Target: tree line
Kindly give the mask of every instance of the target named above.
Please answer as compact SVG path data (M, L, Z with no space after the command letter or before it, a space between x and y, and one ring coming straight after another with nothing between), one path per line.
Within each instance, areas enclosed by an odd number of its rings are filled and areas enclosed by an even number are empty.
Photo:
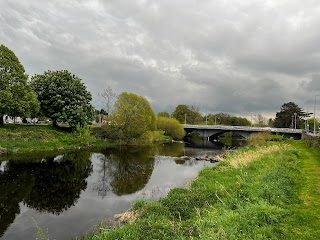
M313 113L303 111L303 109L293 102L289 102L283 104L280 108L280 112L276 112L276 115L274 119L271 118L267 119L260 114L254 115L251 122L247 118L235 116L227 113L220 113L214 114L210 113L203 116L200 112L199 109L193 106L182 105L178 105L175 109L171 115L167 112L161 112L157 115L160 117L172 117L176 119L181 123L192 124L222 125L239 126L248 126L267 127L265 126L280 128L291 128L304 129L308 128L308 130L313 131L314 125L315 120L316 129L320 128L319 127L319 122L312 118Z
M4 124L3 119L4 114L14 117L42 117L51 119L53 126L57 126L57 122L61 121L68 124L73 127L78 125L82 127L88 124L91 124L96 114L104 113L108 118L105 125L107 125L105 135L111 138L133 139L141 137L144 133L160 130L166 134L178 139L184 134L181 124L212 124L246 126L252 125L252 121L250 121L246 118L234 116L226 113L220 113L214 114L210 113L203 116L197 107L179 104L172 113L165 112L161 112L156 116L150 104L145 98L132 93L122 93L117 96L110 87L107 87L99 96L104 105L103 111L97 111L91 104L92 96L80 78L66 70L54 71L46 71L42 74L36 74L29 79L22 64L13 52L4 45L0 45L0 126ZM267 125L277 127L290 127L303 128L306 118L310 117L310 113L305 113L299 106L292 102L282 104L280 111L276 113L275 119L269 119L267 124L261 114L257 115L258 125L263 126Z

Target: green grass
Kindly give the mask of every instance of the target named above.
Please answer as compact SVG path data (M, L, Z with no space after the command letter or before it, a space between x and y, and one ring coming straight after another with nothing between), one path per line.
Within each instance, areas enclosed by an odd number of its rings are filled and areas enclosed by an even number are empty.
M76 148L83 147L105 147L109 144L107 142L96 138L91 134L90 128L79 130L73 133L70 128L65 127L57 128L53 128L52 126L44 125L21 125L7 124L0 128L0 148L5 149L9 154L16 153L21 153L33 151L54 150L63 150Z
M317 150L310 148L302 141L294 141L287 143L273 143L263 147L240 149L236 154L230 155L215 168L206 168L202 170L197 178L188 189L175 189L170 192L167 197L155 202L140 200L133 205L132 210L142 212L133 224L113 228L101 227L98 233L85 236L81 239L312 239L319 239L320 233L320 154Z

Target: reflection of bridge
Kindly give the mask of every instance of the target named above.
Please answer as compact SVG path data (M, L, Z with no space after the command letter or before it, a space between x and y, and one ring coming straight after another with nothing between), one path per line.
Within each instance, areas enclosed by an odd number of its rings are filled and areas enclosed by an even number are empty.
M187 134L194 132L198 133L200 136L208 138L216 138L220 135L227 132L233 132L237 133L245 138L248 138L251 134L261 132L270 132L274 134L277 134L282 135L285 137L292 137L295 139L301 139L303 131L300 129L281 128L261 127L236 126L213 125L183 125L185 130Z

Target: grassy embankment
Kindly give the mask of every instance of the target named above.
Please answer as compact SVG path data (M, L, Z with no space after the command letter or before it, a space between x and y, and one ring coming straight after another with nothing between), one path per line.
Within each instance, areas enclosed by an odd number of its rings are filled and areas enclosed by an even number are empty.
M75 132L71 132L69 128L66 127L54 128L48 125L21 125L7 124L0 128L0 152L6 152L9 154L36 151L64 150L73 149L81 147L105 147L111 144L103 140L97 139L91 132L91 128L81 129Z
M139 215L134 222L114 229L100 228L99 233L87 235L82 239L219 239L320 239L320 151L310 148L302 141L287 141L289 142L270 143L263 147L241 149L233 155L229 155L216 168L206 168L201 171L198 178L192 182L190 187L186 189L173 189L167 197L156 202L138 201L133 205L131 214L134 218Z

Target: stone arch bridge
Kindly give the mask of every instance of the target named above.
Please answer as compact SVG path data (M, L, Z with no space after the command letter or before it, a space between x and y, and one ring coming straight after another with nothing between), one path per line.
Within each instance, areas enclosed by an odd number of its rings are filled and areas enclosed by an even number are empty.
M287 138L293 137L295 139L301 139L304 131L300 129L282 128L260 127L237 126L214 125L192 125L184 124L184 129L187 135L192 132L194 132L198 133L201 137L210 138L216 139L220 135L227 132L233 132L237 133L243 137L248 138L251 134L261 132L271 132L272 134L276 134L281 135Z

